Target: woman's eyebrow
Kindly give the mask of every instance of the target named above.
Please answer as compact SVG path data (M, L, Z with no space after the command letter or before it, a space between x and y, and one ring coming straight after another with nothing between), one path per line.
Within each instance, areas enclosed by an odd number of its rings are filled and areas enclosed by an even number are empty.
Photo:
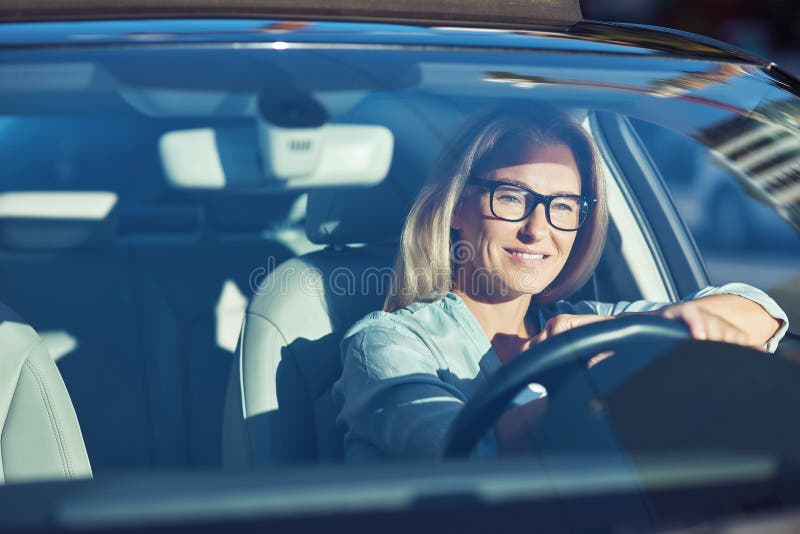
M501 181L509 183L520 186L526 189L535 190L525 183L517 179L511 178L505 178L500 180ZM573 191L565 190L561 190L550 193L546 196L561 195L572 195L579 196L581 194Z

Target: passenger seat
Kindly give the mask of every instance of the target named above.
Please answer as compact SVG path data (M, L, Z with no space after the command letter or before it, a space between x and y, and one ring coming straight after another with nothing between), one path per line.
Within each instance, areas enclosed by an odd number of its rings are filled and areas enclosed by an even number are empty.
M7 306L0 304L0 484L25 481L91 478L92 472L76 414L63 380L43 341L32 328Z

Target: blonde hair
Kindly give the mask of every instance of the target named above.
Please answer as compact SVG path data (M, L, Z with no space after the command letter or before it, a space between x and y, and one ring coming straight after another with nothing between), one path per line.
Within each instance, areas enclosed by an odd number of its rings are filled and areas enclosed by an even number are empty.
M538 303L556 302L572 294L590 278L600 258L604 246L608 219L604 182L598 164L598 157L592 138L569 114L547 107L515 107L492 108L468 122L452 144L446 148L416 199L404 224L395 264L392 288L384 303L384 311L394 311L415 302L428 302L440 299L451 289L453 282L453 235L451 229L452 218L467 182L476 170L487 165L498 151L509 145L520 146L564 144L571 149L580 173L583 194L597 199L597 203L578 232L569 257L561 272L546 289L533 298Z

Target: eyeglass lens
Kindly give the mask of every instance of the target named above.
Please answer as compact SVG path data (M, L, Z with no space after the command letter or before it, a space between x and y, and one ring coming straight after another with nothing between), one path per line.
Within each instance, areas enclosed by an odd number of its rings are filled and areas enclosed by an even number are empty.
M500 218L512 220L521 220L530 214L535 207L536 198L528 192L510 185L500 185L494 191L492 202L494 215ZM549 204L545 203L549 221L554 227L565 230L573 230L579 228L582 222L582 215L584 215L582 208L583 200L579 198L567 197L553 197Z

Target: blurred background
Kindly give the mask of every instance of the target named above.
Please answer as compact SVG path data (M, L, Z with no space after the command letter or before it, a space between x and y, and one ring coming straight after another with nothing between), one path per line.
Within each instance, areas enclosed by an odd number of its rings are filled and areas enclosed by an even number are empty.
M728 42L775 62L796 76L800 76L800 1L795 0L581 0L583 16L588 19L636 23L670 27L708 36Z

